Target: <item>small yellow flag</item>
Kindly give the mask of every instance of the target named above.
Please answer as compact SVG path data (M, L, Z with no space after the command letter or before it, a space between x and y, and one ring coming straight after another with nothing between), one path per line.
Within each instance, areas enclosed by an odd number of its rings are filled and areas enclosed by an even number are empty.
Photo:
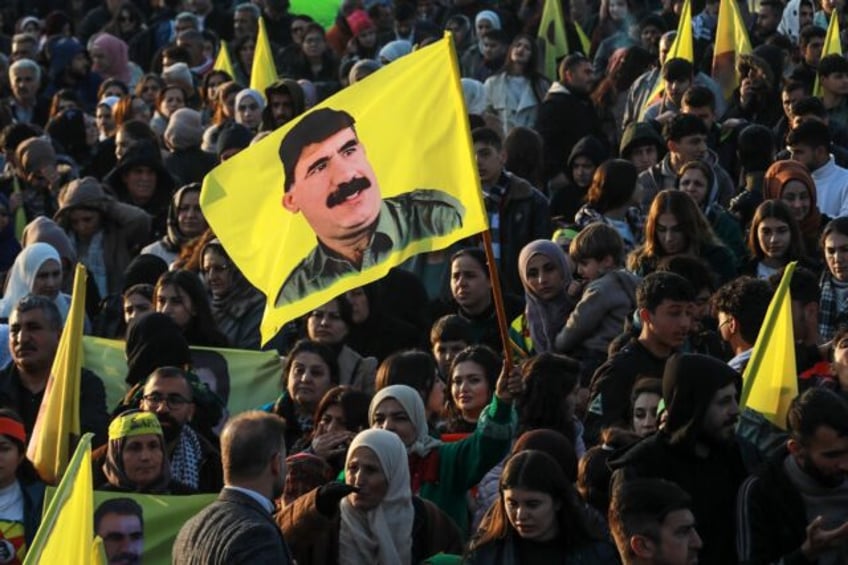
M94 511L92 478L91 445L92 434L85 434L78 444L71 461L44 515L31 547L28 549L23 565L71 563L85 565L98 565L104 563L102 545L95 541L93 522Z
M731 100L734 90L740 85L740 78L736 69L736 60L739 55L752 53L752 46L736 0L721 0L719 10L713 61L712 62L712 76L719 84L726 100Z
M392 268L415 254L442 249L456 241L488 229L452 40L445 38L385 66L367 79L351 85L214 169L205 177L200 201L206 219L239 269L268 298L261 328L263 342L274 336L285 323L318 307L342 293L381 278Z
M685 0L681 13L675 39L670 47L665 59L665 61L676 58L682 58L694 64L694 43L692 27L691 0ZM663 92L663 79L659 73L657 80L650 95L646 99L644 104L639 114L641 120L644 115L645 110L653 104L661 99Z
M786 417L791 402L798 394L797 375L790 291L789 287L797 262L792 262L785 269L779 286L772 299L743 376L743 387L739 408L747 407L760 413L773 424L781 429L786 430Z
M837 9L833 9L827 30L826 36L821 55L822 58L828 55L834 54L843 55L840 36L840 27L838 18ZM821 85L817 73L812 96L822 97L822 92Z
M83 347L82 340L85 318L86 281L87 277L85 266L77 264L75 273L72 300L67 320L63 329L37 418L28 446L27 455L45 482L55 485L64 472L74 445L80 436L80 389Z
M264 92L266 88L276 81L278 77L270 44L265 25L264 18L260 17L259 22L259 27L251 70L250 77L250 88L259 91L264 97Z
M553 81L558 81L557 62L568 55L570 51L566 34L560 0L545 0L538 33L539 42L544 54L544 69L543 74Z
M229 51L226 41L221 40L219 50L213 66L213 70L220 70L228 73L233 80L235 79L235 72L230 58Z

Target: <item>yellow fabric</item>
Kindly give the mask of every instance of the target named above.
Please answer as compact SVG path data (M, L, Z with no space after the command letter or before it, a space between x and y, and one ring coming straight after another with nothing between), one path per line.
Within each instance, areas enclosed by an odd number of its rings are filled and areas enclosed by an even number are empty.
M786 416L791 402L798 394L793 326L789 285L797 262L792 262L785 270L779 286L770 304L743 376L743 390L740 405L759 412L774 425L782 429L786 430Z
M752 50L750 39L736 0L721 0L719 11L712 67L712 76L721 86L725 99L730 100L734 90L740 85L740 78L737 72L735 62L738 55L750 54Z
M27 454L44 481L55 485L64 472L70 456L72 447L80 436L80 387L82 360L82 340L85 317L86 284L87 274L84 265L77 264L75 273L71 306L60 339L36 422L28 445Z
M18 241L22 241L23 233L27 223L26 213L21 198L21 203L14 212L14 230L15 236ZM13 175L13 193L18 194L22 196L18 179L16 175Z
M559 0L545 0L538 33L538 37L543 48L544 56L544 74L552 81L558 81L557 61L568 55L570 51L564 25L564 18Z
M577 34L580 40L583 53L588 55L590 51L591 43L590 39L577 21L575 21L574 24Z
M352 85L215 168L205 177L200 200L204 215L228 253L250 282L266 295L267 303L261 327L263 342L267 342L287 322L305 314L342 293L385 276L389 269L416 254L442 249L456 241L488 229L452 41L445 38L388 65L364 81ZM276 304L279 291L292 274L303 273L304 260L318 250L316 234L299 208L283 206L285 176L278 149L289 131L318 108L347 111L355 120L355 136L374 174L385 209L388 198L403 198L423 190L437 191L462 204L461 225L439 235L429 235L389 249L388 257L351 275L342 276L296 300ZM342 166L346 151L331 154ZM305 146L311 150L326 143L327 139ZM311 164L310 174L324 168L319 164ZM322 221L330 206L321 213ZM378 218L383 223L384 212Z
M227 72L231 78L235 79L235 72L230 57L228 47L226 41L221 40L219 50L213 65L213 69Z
M91 443L92 434L86 434L79 443L67 471L63 477L56 494L48 506L32 544L26 556L24 565L69 563L98 565L105 562L102 550L94 540L93 515L93 497L91 451Z
M250 88L257 90L264 96L265 89L277 80L277 73L272 52L265 25L264 18L260 17L258 25L259 27L250 75Z
M668 52L665 61L675 58L682 58L694 64L694 43L692 27L691 0L685 0L681 13L677 30L677 35ZM663 92L663 80L660 73L651 93L647 98L640 112L640 120L644 114L645 110L653 104L661 99Z
M114 418L108 429L108 439L112 440L148 434L162 435L162 428L155 414L151 412L137 412Z
M827 30L826 36L821 55L822 58L828 55L834 54L843 55L840 36L840 28L838 18L837 10L833 9ZM813 96L822 97L822 92L821 85L817 73L814 86Z

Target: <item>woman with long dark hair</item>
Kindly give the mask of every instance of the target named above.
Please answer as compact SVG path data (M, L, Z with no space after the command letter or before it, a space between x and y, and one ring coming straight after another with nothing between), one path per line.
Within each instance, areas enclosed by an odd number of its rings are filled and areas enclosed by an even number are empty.
M798 261L814 272L818 272L816 266L808 260L799 226L791 209L783 200L766 200L757 207L751 225L748 238L748 246L752 258L743 268L742 273L764 279L779 273L789 262Z
M227 337L218 330L212 314L208 296L201 280L195 273L185 270L174 270L162 274L154 287L154 302L156 311L167 315L173 319L181 329L189 345L215 347L227 347L229 343Z

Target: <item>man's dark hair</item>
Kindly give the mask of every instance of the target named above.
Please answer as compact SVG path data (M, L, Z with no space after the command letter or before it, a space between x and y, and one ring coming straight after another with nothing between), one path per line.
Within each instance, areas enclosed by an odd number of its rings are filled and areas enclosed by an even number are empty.
M784 7L782 3L776 0L762 0L760 3L760 7L766 7L777 13L778 15L782 15Z
M56 305L51 299L38 295L28 294L20 299L14 306L14 312L23 313L35 310L42 310L51 329L61 332L63 325L62 317Z
M841 55L835 53L822 57L817 68L818 77L827 77L832 74L837 72L848 73L848 60Z
M797 90L803 90L805 95L809 95L810 94L808 85L804 83L793 79L789 79L784 82L781 92L788 94Z
M488 127L481 127L473 130L471 135L472 135L472 144L481 143L492 147L499 151L503 148L503 143L500 134L493 129Z
M638 309L644 308L653 313L661 303L666 300L685 302L692 302L695 298L695 292L691 283L681 276L671 272L654 272L645 277L636 288L636 300Z
M832 220L825 226L820 239L820 246L823 250L825 247L825 241L828 236L836 234L846 236L848 236L848 216L842 216L844 217L839 217Z
M259 411L246 411L228 420L220 436L221 453L225 482L230 485L237 481L254 479L260 476L274 456L284 455L285 447L284 438L286 426L284 420L275 414Z
M848 402L838 394L821 386L809 389L792 401L787 416L787 424L792 438L804 444L814 436L818 428L823 426L831 428L841 437L848 436Z
M140 504L131 498L125 497L107 499L99 505L95 511L94 516L94 529L96 534L101 521L106 514L114 514L122 516L134 516L138 518L143 528L143 510Z
M758 279L748 276L742 276L727 283L718 289L712 299L712 303L716 312L722 312L735 318L739 328L740 336L748 343L753 345L756 341L759 331L764 319L773 294L772 288L766 280Z
M558 68L558 76L560 80L564 82L564 79L566 72L572 72L576 69L578 65L588 62L592 62L582 53L576 52L568 55L562 59Z
M624 564L628 565L633 562L635 556L630 546L630 538L640 535L659 543L662 524L671 512L693 508L691 498L679 485L663 479L651 478L638 478L614 483L608 515L610 530Z
M822 119L826 119L828 114L826 109L820 97L808 96L794 102L791 106L791 112L793 116L803 116L812 115Z
M708 135L708 129L702 119L690 114L681 113L677 115L668 123L664 129L664 138L668 141L673 141L677 142L685 137L693 135Z
M189 51L181 46L172 45L164 48L161 55L161 60L163 61L167 58L172 66L176 62L183 62L189 65L191 64Z
M354 129L355 120L348 112L341 110L335 110L328 108L321 108L307 114L288 132L281 142L279 150L279 156L283 164L285 177L284 182L284 191L288 192L294 180L294 171L303 149L309 145L322 142L338 132L346 128Z
M612 257L616 268L624 264L624 242L616 229L601 222L593 222L578 233L576 237L571 241L569 248L569 254L574 261L582 261L588 259L602 260L608 256Z
M168 379L179 379L184 381L189 392L188 400L193 400L194 396L192 385L183 369L173 366L163 366L156 369L151 373L145 382L145 384L150 382L153 378Z
M157 135L148 124L140 120L132 119L124 122L118 127L118 131L122 132L124 136L127 136L134 141L149 141L154 144L159 145L159 140Z
M707 87L699 85L695 85L687 89L682 98L682 104L692 108L697 108L708 107L714 111L716 102L714 93Z
M818 278L815 273L804 267L797 266L790 281L789 289L792 301L797 301L804 305L814 302L818 304L821 294ZM768 279L773 291L777 290L783 275L783 268L781 271L772 275Z
M443 341L462 341L468 344L473 343L473 337L471 331L471 325L467 320L456 314L450 314L440 318L432 325L430 333L430 344L433 345L438 342Z
M816 25L811 24L804 27L799 34L799 46L801 49L805 49L812 39L819 38L826 39L826 30Z
M707 288L711 293L715 291L717 287L715 274L707 263L699 257L688 255L678 255L664 258L657 264L657 272L669 272L677 274L681 276L691 283L696 292Z
M740 165L745 171L766 171L774 160L774 135L770 129L760 124L752 124L742 128L737 141L737 149Z
M786 142L788 146L805 145L814 149L821 147L830 148L831 142L831 135L827 125L819 121L811 120L802 123L789 131L786 138Z
M7 155L14 155L19 144L28 139L42 135L42 130L34 125L26 123L16 123L5 126L0 133L0 149Z
M672 59L667 59L663 65L661 75L663 79L667 81L688 80L692 79L694 67L692 63L682 58L670 58Z

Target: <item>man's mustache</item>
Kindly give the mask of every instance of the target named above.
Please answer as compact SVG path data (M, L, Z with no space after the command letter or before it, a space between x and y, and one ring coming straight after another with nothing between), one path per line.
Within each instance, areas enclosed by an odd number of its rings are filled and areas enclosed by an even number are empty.
M335 191L328 195L326 203L328 210L343 203L347 198L360 191L370 188L371 184L370 180L365 177L356 177L350 181L341 183Z

